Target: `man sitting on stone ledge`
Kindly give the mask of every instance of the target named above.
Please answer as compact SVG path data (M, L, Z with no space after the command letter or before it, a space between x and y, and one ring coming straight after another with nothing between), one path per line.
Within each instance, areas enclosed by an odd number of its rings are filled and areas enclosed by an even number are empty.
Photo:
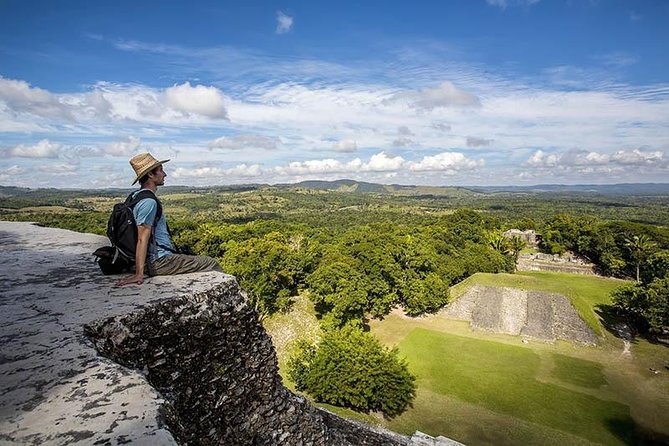
M158 200L155 196L158 186L163 186L167 175L163 169L163 164L170 160L157 161L150 153L143 153L131 158L130 163L136 174L136 178L132 185L139 181L141 188L133 193L133 197L143 190L149 190L154 194L154 198L145 198L139 201L132 209L137 226L137 242L135 256L135 274L116 282L119 286L133 283L142 284L146 272L149 276L160 275L170 275L204 271L223 271L217 261L211 257L181 254L176 252L175 246L172 242L164 213L155 221L159 206Z

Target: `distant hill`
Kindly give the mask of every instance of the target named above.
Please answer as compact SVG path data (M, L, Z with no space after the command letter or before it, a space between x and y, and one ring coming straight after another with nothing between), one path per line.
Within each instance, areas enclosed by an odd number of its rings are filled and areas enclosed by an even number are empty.
M553 184L526 186L475 186L469 187L469 189L485 193L491 193L508 192L517 193L521 192L536 193L577 193L594 194L614 196L658 196L669 195L669 183L625 183L621 184L593 185L567 185Z
M317 190L323 190L345 192L370 193L428 197L435 196L452 196L477 195L481 193L468 188L458 187L425 186L405 185L401 185L395 184L387 185L376 183L363 182L349 179L342 179L333 181L320 181L316 180L299 182L294 184L284 184L278 185L275 187L288 188L299 188Z
M268 187L282 189L305 189L342 192L399 195L421 198L470 197L481 195L504 193L545 194L566 194L614 196L669 196L669 183L634 183L599 185L566 185L554 184L523 186L427 186L372 183L347 179L332 181L323 181L315 180L272 185L262 184L225 185L200 187L190 186L166 186L160 189L164 193L179 193L236 192L256 190ZM50 196L57 193L62 197L63 193L72 197L90 194L91 189L60 189L48 188L32 189L20 187L0 186L0 198L17 197L28 195L32 197L41 196ZM115 196L127 194L135 188L98 189L99 194L103 196Z
M282 184L281 187L296 188L301 188L319 190L326 190L346 192L358 192L381 193L386 193L387 191L385 185L374 183L361 182L347 179L340 179L342 180L328 181L322 181L318 180L304 181L292 184Z

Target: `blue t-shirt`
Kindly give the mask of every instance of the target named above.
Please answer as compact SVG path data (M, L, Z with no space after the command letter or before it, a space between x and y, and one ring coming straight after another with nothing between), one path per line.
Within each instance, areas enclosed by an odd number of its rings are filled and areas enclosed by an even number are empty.
M173 253L157 245L161 245L171 249L174 249L167 227L166 218L164 212L156 223L155 227L153 227L158 207L156 200L150 198L146 198L139 201L135 206L133 210L134 217L137 225L145 225L152 226L153 240L149 245L148 254L149 262L152 263L165 256ZM138 190L133 194L133 198L140 191Z

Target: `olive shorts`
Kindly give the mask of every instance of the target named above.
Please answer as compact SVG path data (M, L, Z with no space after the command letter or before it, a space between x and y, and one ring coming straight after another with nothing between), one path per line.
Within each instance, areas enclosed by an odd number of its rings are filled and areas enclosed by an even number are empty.
M173 275L204 271L218 271L222 272L222 268L215 259L207 256L200 256L180 254L171 254L160 258L150 265L149 270L151 276L160 275Z

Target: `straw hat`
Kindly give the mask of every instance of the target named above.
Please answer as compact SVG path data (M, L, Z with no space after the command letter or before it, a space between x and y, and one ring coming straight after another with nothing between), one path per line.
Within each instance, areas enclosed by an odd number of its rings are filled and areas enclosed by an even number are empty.
M155 168L171 160L168 159L160 161L154 158L151 154L147 153L141 153L141 154L134 156L129 162L136 174L136 177L132 184L134 185L138 180Z

